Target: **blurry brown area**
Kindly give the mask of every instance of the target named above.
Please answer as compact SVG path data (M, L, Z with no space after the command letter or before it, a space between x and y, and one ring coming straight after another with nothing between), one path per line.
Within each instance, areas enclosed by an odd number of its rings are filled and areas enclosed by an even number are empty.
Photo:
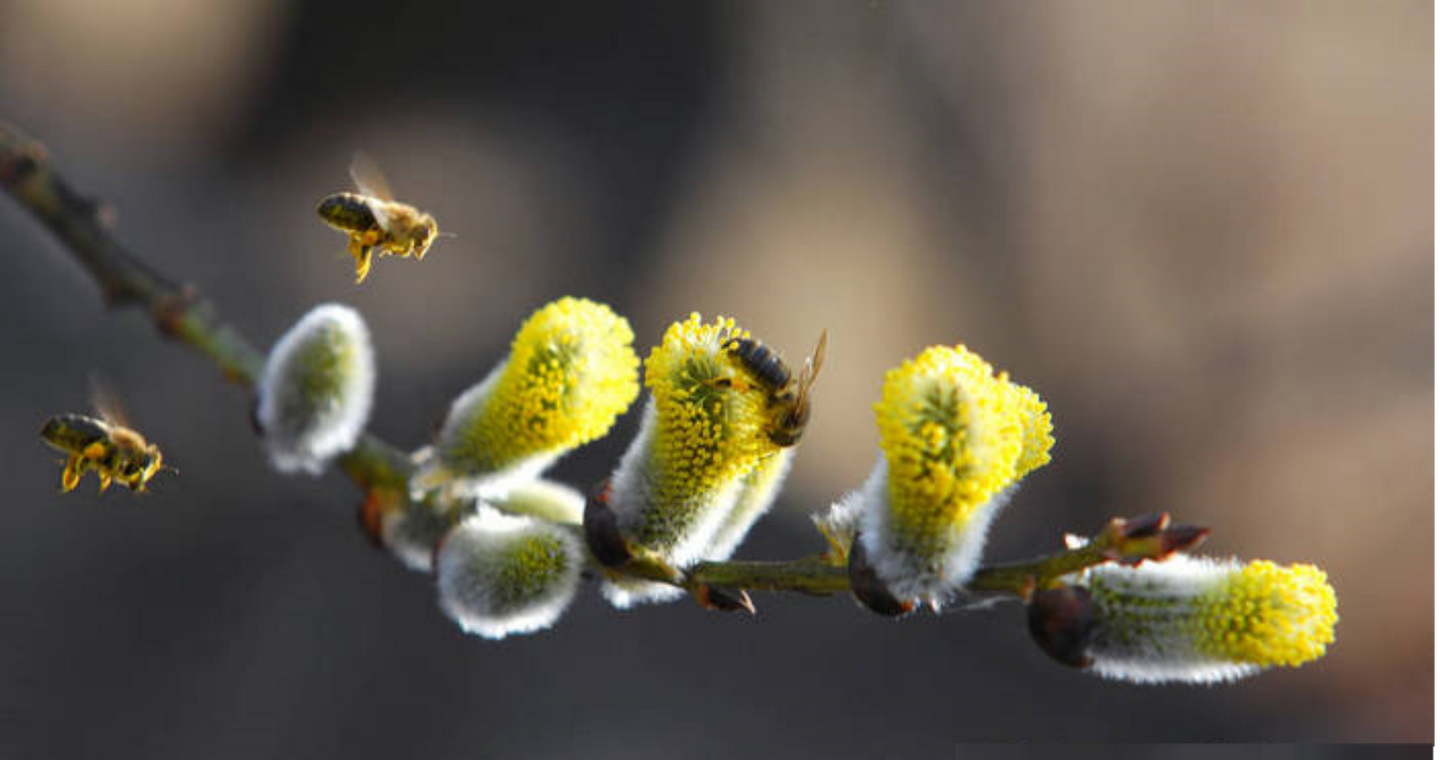
M157 266L195 284L262 346L317 301L343 300L367 315L382 359L374 429L401 445L419 445L452 397L493 365L528 312L561 294L597 297L631 318L643 351L689 311L730 314L797 364L827 327L830 353L815 389L816 413L784 497L740 555L779 559L820 549L804 516L861 483L877 452L872 408L885 370L933 343L964 343L1044 396L1055 416L1057 449L996 522L988 557L1034 555L1113 516L1163 511L1213 529L1210 552L1321 565L1339 591L1338 642L1322 662L1215 689L1116 686L1057 668L1028 643L1019 608L888 623L844 602L757 596L760 619L741 623L680 605L618 613L587 597L551 632L498 644L466 638L433 608L433 587L367 547L351 525L357 494L337 476L289 480L268 471L244 424L245 401L195 358L157 342L137 315L102 313L92 287L14 204L0 202L0 233L10 254L0 333L7 361L0 460L8 463L0 575L12 611L0 625L0 713L27 718L0 745L31 756L55 740L77 755L119 745L153 756L457 754L575 755L597 734L639 756L733 755L737 747L934 754L966 740L1433 741L1433 5L1424 2L788 3L519 7L443 3L0 1L0 115L47 140L60 167L118 207L120 236ZM88 371L104 370L182 473L148 497L55 493L54 468L32 433L48 414L82 410ZM435 214L446 232L424 261L382 259L363 288L353 286L342 239L314 218L315 200L346 185L349 154L362 148L382 161L399 196ZM583 487L608 472L636 427L633 413L609 437L563 462L558 475ZM78 721L94 730L56 738Z

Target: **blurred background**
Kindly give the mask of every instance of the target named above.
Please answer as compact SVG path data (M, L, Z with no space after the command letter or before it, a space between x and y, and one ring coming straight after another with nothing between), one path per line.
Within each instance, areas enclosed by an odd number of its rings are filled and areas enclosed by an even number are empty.
M684 603L616 613L589 588L553 631L496 643L466 636L435 608L433 584L371 548L353 523L360 494L341 476L285 478L269 470L246 422L248 400L196 355L158 340L141 313L102 311L95 286L35 221L3 199L0 351L7 357L0 426L6 488L0 555L0 754L174 757L531 755L732 756L740 752L938 756L967 741L1433 742L1433 4L1417 2L797 3L477 4L254 0L0 0L0 115L45 141L62 173L118 210L118 234L140 257L207 294L224 316L264 348L316 302L345 301L366 314L382 361L373 431L404 447L421 445L453 396L487 372L530 311L567 293L606 301L632 321L642 353L689 311L728 314L797 361L826 327L831 341L813 422L784 495L738 556L789 559L821 548L806 517L863 480L877 451L872 411L884 371L931 344L963 342L1046 398L1056 423L1054 462L1031 477L992 530L988 559L1034 556L1110 517L1160 511L1213 528L1209 553L1320 564L1339 591L1338 641L1321 662L1217 688L1144 688L1106 682L1056 666L1029 642L1020 606L889 622L844 600L759 595L759 618L716 615ZM56 492L60 467L34 434L48 414L84 410L90 371L112 379L141 428L180 469L147 495ZM423 262L384 258L359 288L341 236L318 222L314 202L348 185L347 162L357 148L378 158L400 197L434 213L448 232ZM567 458L554 474L583 488L608 473L636 427L634 410L606 438Z

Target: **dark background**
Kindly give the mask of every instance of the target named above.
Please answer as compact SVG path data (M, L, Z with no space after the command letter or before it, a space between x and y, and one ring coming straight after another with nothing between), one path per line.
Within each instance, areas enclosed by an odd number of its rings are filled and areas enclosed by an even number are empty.
M554 630L497 643L465 636L435 608L432 584L369 547L353 524L358 492L339 475L285 478L269 470L245 423L247 400L192 353L158 341L140 313L104 312L87 277L24 211L2 201L0 460L7 485L0 515L0 753L11 756L318 757L620 754L643 758L778 753L948 756L959 741L1433 741L1432 5L1424 2L790 3L477 4L348 2L11 0L0 3L0 115L43 139L72 182L114 204L120 237L149 262L207 293L224 315L263 347L318 301L342 300L367 315L382 363L373 430L401 446L420 445L452 396L485 374L531 310L566 293L604 300L633 321L642 353L688 311L724 312L797 359L825 326L832 336L814 421L782 500L739 556L791 558L820 548L805 516L861 482L877 451L871 408L885 370L930 344L963 342L1046 397L1056 420L1057 448L994 526L988 558L1038 554L1112 516L1165 510L1214 529L1210 553L1321 565L1340 597L1338 641L1323 661L1226 686L1145 688L1106 682L1054 666L1027 639L1020 607L887 622L841 599L760 596L758 619L717 615L684 603L616 613L588 588ZM153 494L56 492L59 467L34 435L48 414L84 409L89 372L106 374L182 474L157 478ZM400 196L433 212L448 231L424 262L384 259L358 289L340 237L313 217L314 201L347 185L346 163L362 147L385 165ZM632 412L609 437L564 460L555 475L583 486L607 473L636 427Z

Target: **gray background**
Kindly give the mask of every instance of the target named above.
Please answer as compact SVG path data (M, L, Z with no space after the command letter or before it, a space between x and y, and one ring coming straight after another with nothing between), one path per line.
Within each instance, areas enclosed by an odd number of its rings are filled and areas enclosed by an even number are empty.
M367 315L382 363L373 430L406 447L420 444L453 395L484 375L528 312L565 293L604 300L631 319L643 351L689 310L728 313L797 360L828 326L830 359L816 387L817 414L783 498L739 554L791 558L820 548L805 516L862 481L876 452L872 404L885 370L930 344L963 342L1047 398L1059 444L994 526L989 558L1035 555L1113 515L1165 510L1214 529L1211 552L1322 565L1340 594L1339 641L1322 662L1218 688L1141 688L1104 682L1054 666L1027 639L1020 607L892 622L863 613L847 600L759 596L759 619L721 616L681 604L615 613L588 588L555 630L498 644L465 636L435 608L432 585L371 548L353 525L358 492L340 476L286 478L269 471L245 422L247 399L193 354L159 341L139 313L103 313L91 282L14 203L0 202L5 275L0 287L0 454L7 490L0 516L0 754L176 757L533 755L732 756L743 752L950 756L960 741L1431 741L1433 736L1432 6L1426 2L694 3L514 7L370 2L8 0L0 3L0 115L43 138L73 182L115 205L120 236L151 263L196 286L262 347L316 302L342 300ZM34 435L48 414L83 410L90 371L107 374L182 474L157 478L153 494L56 492L59 467ZM347 185L346 161L360 147L382 162L401 196L433 212L449 232L423 263L387 259L356 289L340 237L313 218L314 201ZM632 411L607 438L566 459L555 474L582 487L607 473L636 427Z

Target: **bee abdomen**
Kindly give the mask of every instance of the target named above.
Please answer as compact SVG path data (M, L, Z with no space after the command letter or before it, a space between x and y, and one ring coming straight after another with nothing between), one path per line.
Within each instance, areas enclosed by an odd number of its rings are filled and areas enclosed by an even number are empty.
M342 192L325 197L317 207L317 214L331 226L348 231L363 231L376 228L377 221L366 198L354 193Z
M780 389L789 383L792 374L777 354L758 341L747 338L733 338L727 344L727 348L738 356L744 366L760 381L772 389Z
M53 417L47 420L40 433L42 439L58 448L71 451L78 451L95 442L108 439L110 430L103 422L84 415L74 414L66 414Z

